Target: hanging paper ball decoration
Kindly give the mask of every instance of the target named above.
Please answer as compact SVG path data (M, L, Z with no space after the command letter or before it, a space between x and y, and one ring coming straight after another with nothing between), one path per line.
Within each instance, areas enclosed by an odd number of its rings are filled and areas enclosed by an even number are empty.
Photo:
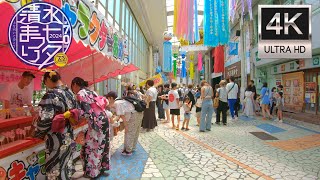
M166 41L170 41L172 39L173 35L173 34L167 31L166 30L163 34L164 40Z

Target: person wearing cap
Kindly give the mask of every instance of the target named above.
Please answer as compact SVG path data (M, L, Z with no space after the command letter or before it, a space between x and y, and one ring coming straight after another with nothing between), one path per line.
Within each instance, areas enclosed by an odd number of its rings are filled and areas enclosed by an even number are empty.
M23 107L24 105L28 105L31 110L32 113L34 113L31 102L32 102L33 92L32 88L29 86L35 77L36 76L29 71L24 71L18 83L17 82L11 83L7 86L5 92L1 92L2 98L4 101L4 107L5 109L9 109Z
M133 105L129 102L125 100L121 99L117 99L118 95L114 92L110 91L106 96L109 102L109 106L112 112L114 112L117 117L118 118L113 121L118 121L116 120L121 118L124 124L125 129L124 142L124 148L121 154L125 156L131 156L133 151L137 150L136 149L142 121L142 113L138 113L135 109Z

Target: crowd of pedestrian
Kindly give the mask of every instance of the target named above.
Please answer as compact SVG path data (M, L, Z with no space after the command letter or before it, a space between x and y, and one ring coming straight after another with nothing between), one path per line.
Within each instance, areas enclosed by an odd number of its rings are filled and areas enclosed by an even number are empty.
M192 115L195 106L195 115L200 132L211 131L213 115L215 113L215 124L227 125L228 121L227 115L229 110L230 115L233 120L238 120L241 103L243 115L250 117L258 115L261 109L263 119L272 118L273 111L276 110L278 121L282 122L282 112L284 104L283 97L283 88L280 84L277 88L269 89L265 82L258 97L253 80L245 90L243 100L241 100L239 85L232 76L227 80L222 80L213 89L207 81L203 80L199 86L185 85L180 86L176 83L154 86L154 81L148 80L145 87L128 86L124 91L121 98L115 92L111 91L104 96L100 96L95 92L89 89L88 82L79 77L74 78L71 84L71 89L64 85L58 72L51 71L44 73L43 82L49 90L45 94L40 103L40 113L35 125L35 137L46 139L46 172L48 179L70 179L74 171L73 168L72 157L74 150L71 145L75 142L73 135L73 126L83 121L88 122L88 128L85 133L83 147L81 154L83 165L83 176L90 178L96 178L105 174L110 168L110 145L112 138L120 130L124 130L124 143L122 155L131 156L137 147L140 129L144 129L148 132L153 130L158 124L157 120L168 124L171 118L172 128L176 130L191 130L189 125ZM182 127L180 123L181 114L183 119Z

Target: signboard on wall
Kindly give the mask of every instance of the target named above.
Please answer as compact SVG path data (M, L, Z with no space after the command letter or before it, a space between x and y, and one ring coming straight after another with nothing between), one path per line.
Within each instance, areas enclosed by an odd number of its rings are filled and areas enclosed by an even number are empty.
M283 88L284 94L284 102L285 100L284 108L287 110L294 111L298 111L302 112L303 108L304 100L305 102L304 95L304 72L298 72L294 73L291 73L282 75L284 90Z
M239 62L241 61L237 62L225 68L225 73L226 77L234 76L235 77L240 77L241 75L241 62Z

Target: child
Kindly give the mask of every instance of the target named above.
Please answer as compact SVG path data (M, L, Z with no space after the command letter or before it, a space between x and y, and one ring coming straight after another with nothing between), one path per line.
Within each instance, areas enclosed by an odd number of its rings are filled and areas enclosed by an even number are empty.
M196 102L196 114L197 122L197 126L200 126L201 108L202 104L202 99L200 98L201 94L201 89L200 86L197 90L197 91L195 95L196 99L197 99Z
M184 115L184 119L183 124L181 130L187 130L185 131L191 130L188 127L190 118L191 116L191 107L192 103L189 97L187 96L186 95L183 106L185 112ZM185 125L186 123L186 127L185 129Z
M283 103L283 94L282 92L278 92L277 95L276 103L276 107L278 111L277 113L278 117L278 121L282 123L283 121L282 117Z

